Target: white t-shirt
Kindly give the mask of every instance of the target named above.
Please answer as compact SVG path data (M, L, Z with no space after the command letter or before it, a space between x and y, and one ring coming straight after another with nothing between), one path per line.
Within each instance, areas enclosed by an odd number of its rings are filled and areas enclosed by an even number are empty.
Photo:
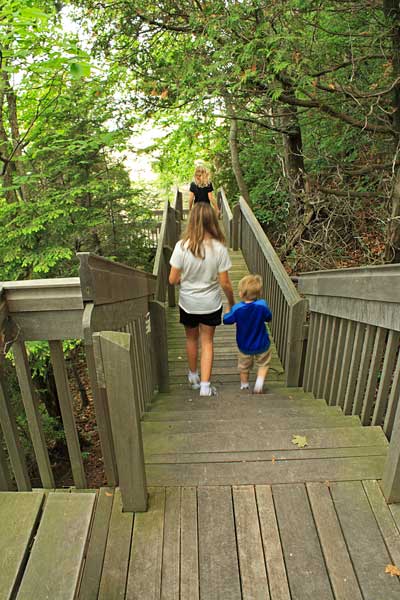
M181 271L181 279L179 299L179 305L186 313L201 314L207 314L217 311L222 305L221 289L218 279L218 274L229 270L232 265L227 248L219 241L211 239L204 242L205 254L204 259L195 257L187 247L187 243L180 241L176 244L170 260L170 264Z

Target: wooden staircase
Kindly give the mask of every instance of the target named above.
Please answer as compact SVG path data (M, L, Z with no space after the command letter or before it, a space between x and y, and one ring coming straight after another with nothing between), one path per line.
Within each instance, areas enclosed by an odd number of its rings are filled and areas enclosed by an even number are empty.
M169 364L171 393L159 395L144 416L143 428L147 477L149 485L181 486L190 485L228 485L376 479L381 477L388 444L381 427L362 427L358 417L344 415L340 407L332 406L299 388L285 388L283 369L275 349L264 395L259 396L240 392L238 376L234 325L217 327L215 350L215 359L212 379L218 390L218 396L210 398L200 398L198 392L190 389L186 382L187 369L184 345L184 329L178 322L178 308L169 310ZM241 251L231 252L233 267L231 274L235 290L239 279L248 272ZM293 436L305 436L307 445L300 449L293 441Z

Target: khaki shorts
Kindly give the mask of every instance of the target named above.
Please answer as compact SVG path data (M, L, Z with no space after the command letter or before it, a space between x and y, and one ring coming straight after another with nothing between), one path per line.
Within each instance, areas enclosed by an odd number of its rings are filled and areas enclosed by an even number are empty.
M248 372L253 366L253 362L255 358L256 367L267 367L271 361L272 351L270 347L268 350L264 352L259 354L249 355L243 353L239 351L238 368L240 372Z

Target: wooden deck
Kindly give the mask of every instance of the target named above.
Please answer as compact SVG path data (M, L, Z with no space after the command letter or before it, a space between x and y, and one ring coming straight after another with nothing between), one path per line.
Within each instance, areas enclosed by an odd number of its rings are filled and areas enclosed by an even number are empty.
M400 505L387 506L379 485L388 444L380 427L361 427L359 417L344 416L339 407L331 406L300 389L285 387L281 365L275 352L265 394L259 397L240 393L236 367L234 327L218 328L213 383L219 388L217 397L202 399L186 385L183 329L177 322L177 308L169 311L169 362L172 392L156 397L143 422L147 480L150 488L148 513L122 513L120 491L106 488L85 493L74 490L0 494L0 600L11 598L30 600L98 599L162 600L399 600L400 579L385 572L386 565L400 565ZM232 253L234 282L247 272L240 252ZM292 442L295 435L305 436L307 445L300 449Z

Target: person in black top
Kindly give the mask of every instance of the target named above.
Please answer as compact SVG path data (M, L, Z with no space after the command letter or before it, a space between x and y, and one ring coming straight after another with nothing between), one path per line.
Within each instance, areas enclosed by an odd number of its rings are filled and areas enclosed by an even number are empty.
M194 203L201 202L210 203L219 217L219 210L213 192L213 186L210 180L210 172L203 166L197 166L194 175L194 180L190 183L189 200L189 209L190 211Z

